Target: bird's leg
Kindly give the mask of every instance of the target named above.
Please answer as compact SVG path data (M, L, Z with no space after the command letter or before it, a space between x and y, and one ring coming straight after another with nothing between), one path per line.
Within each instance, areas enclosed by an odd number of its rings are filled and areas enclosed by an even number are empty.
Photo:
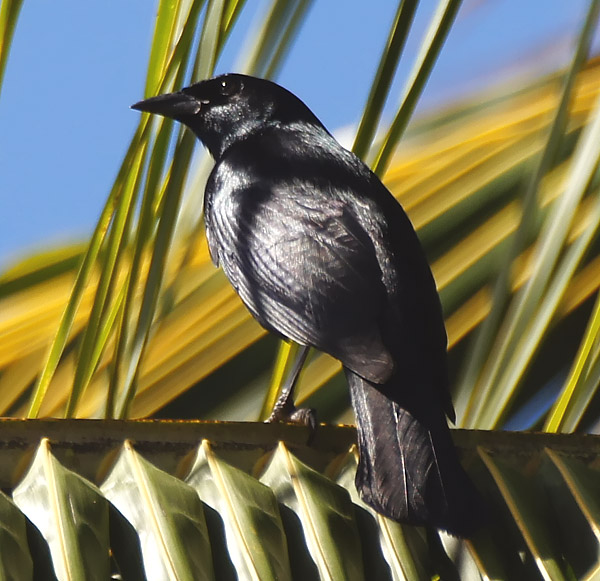
M309 426L314 430L316 426L316 415L314 409L305 408L297 409L294 404L294 390L302 368L306 360L309 350L309 346L300 346L294 365L283 386L280 394L267 421L272 422L285 421L299 423Z

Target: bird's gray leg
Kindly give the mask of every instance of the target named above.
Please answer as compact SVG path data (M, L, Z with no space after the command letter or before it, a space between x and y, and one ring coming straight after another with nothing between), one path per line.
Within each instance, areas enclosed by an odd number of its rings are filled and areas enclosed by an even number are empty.
M294 390L302 368L306 360L310 348L307 346L300 346L294 365L283 386L270 416L266 422L272 422L283 421L299 423L306 425L314 429L316 426L316 418L315 411L309 408L299 409L294 406Z

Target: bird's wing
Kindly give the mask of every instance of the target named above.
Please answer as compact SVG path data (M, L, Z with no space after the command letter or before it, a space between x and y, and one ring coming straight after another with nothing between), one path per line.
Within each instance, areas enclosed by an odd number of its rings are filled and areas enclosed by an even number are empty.
M393 359L381 338L378 322L383 315L385 289L372 241L351 211L341 192L305 181L276 179L254 179L247 173L242 179L238 172L225 171L223 175L209 181L207 188L207 232L213 257L220 265L248 308L263 325L299 343L313 346L334 356L359 375L377 383L383 383L393 371Z

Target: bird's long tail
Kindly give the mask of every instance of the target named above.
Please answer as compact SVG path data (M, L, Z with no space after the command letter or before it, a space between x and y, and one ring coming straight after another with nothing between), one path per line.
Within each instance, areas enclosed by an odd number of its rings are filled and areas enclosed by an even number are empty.
M376 386L348 369L345 369L357 422L359 450L359 463L356 478L356 486L363 501L380 513L394 520L415 525L430 524L459 537L469 537L483 523L485 510L480 496L459 462L443 412L428 408L425 393L415 402L393 401L384 393L390 386ZM393 388L393 394L402 393L401 388ZM435 406L435 399L431 398L428 405Z

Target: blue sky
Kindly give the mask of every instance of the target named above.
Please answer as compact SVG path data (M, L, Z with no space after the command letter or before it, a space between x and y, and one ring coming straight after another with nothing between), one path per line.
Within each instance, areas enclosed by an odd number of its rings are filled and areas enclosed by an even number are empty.
M85 239L95 223L140 116L128 106L143 97L145 71L157 5L149 0L55 0L51 2L24 1L0 98L0 270L31 251L65 242ZM421 101L421 109L429 109L515 75L523 81L565 63L589 1L585 0L466 0ZM398 2L394 0L348 1L342 11L338 2L316 0L277 81L299 95L331 130L356 123L368 93L372 75ZM436 1L423 0L399 71L394 95L398 96ZM245 35L265 3L250 0L217 72L232 70Z

